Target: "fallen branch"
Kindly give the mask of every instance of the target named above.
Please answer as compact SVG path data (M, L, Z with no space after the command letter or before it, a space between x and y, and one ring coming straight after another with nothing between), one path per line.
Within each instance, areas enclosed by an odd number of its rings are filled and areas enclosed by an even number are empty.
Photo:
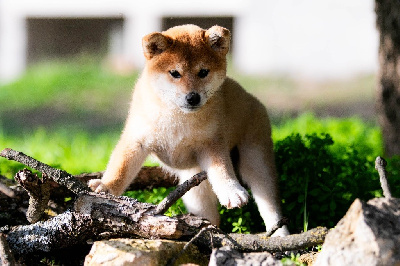
M386 168L387 164L386 160L379 156L376 159L375 164L375 168L378 172L380 177L380 181L383 192L384 197L389 198L391 198L392 197L389 185L387 179L387 175Z
M21 162L44 173L60 184L65 185L71 190L78 195L71 209L46 221L28 225L0 228L0 232L7 233L7 240L12 250L18 255L41 251L46 252L83 243L87 241L113 237L133 237L179 239L188 239L194 236L203 228L210 225L207 220L190 215L175 217L169 217L157 214L164 212L169 205L173 203L193 186L197 185L207 177L204 173L199 173L172 192L160 206L145 203L141 203L136 200L125 197L118 197L108 194L97 194L89 191L86 187L67 172L55 169L24 154L7 148L0 155ZM255 235L235 234L226 234L215 232L211 234L199 234L192 243L204 248L229 246L243 252L266 251L270 252L302 249L323 243L327 230L326 228L316 228L302 234L283 237L268 237L264 234Z
M39 171L45 174L59 184L64 186L73 192L78 195L84 193L90 192L90 189L79 181L72 175L62 170L54 168L20 152L7 148L0 153L2 157L19 162L23 164Z
M283 237L268 237L263 234L221 234L219 233L210 235L204 234L195 241L195 244L201 247L206 248L211 246L211 242L214 248L220 248L218 247L228 246L242 252L258 252L265 251L272 252L296 250L304 249L306 248L315 246L323 243L326 235L328 233L328 229L324 227L318 227L299 234L294 234ZM208 242L207 246L203 245Z
M283 218L276 223L269 231L264 234L265 237L269 237L273 235L278 229L285 225L288 225L289 223L289 219L285 217Z
M127 190L151 189L157 187L167 187L165 188L173 187L178 185L178 179L174 176L165 171L160 167L155 166L153 167L143 166L133 181L130 185ZM90 173L86 173L78 175L74 175L77 179L86 184L89 180L94 179L101 179L105 171Z
M180 185L166 197L163 201L159 203L155 211L154 210L154 214L161 214L167 211L169 207L170 207L180 198L188 191L192 188L199 185L200 183L206 179L207 179L207 175L206 172L200 172L192 177L192 178L186 181L182 184Z
M45 174L41 180L36 174L33 174L29 169L23 169L16 174L15 179L28 193L29 197L29 206L26 214L27 220L31 223L35 223L40 220L48 204L50 197L50 187Z
M80 196L76 200L72 209L46 221L24 226L16 226L11 228L7 233L7 240L13 251L17 254L28 254L34 252L41 251L48 252L52 250L68 247L73 245L85 243L90 239L94 240L113 237L133 237L156 238L177 239L191 236L203 227L210 224L207 220L188 215L173 218L160 215L151 215L147 214L148 211L154 209L155 205L139 202L133 199L125 197L116 197L109 194L105 194L87 193Z

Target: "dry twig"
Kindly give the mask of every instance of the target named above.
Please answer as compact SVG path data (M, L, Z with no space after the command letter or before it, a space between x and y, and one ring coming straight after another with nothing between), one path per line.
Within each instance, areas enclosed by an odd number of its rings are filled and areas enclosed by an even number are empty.
M162 170L162 168L154 166L154 167L143 166L133 181L130 185L127 190L151 189L157 187L167 187L165 188L176 186L178 185L178 179L174 176ZM81 174L75 176L77 179L86 184L90 179L101 179L105 171L100 171L102 172L88 173Z
M0 156L7 158L9 160L14 160L39 171L45 174L59 184L66 187L77 195L89 192L89 188L76 179L74 176L62 170L54 168L20 152L8 148L3 150L0 154Z
M283 237L266 237L265 234L237 234L233 233L228 235L222 234L212 234L212 242L215 248L218 248L224 246L229 246L241 252L256 252L265 251L272 252L296 250L304 249L308 247L312 247L323 243L326 235L328 233L328 229L324 227L318 227L299 234L294 234ZM206 248L210 248L211 238L206 234L201 235L195 243L195 244L201 247Z
M29 169L23 169L16 174L15 179L28 193L29 197L29 206L26 215L27 220L31 223L35 223L40 220L48 204L50 197L50 186L47 181L47 177L44 173L42 180L37 175L32 173Z
M375 164L375 168L378 172L380 177L380 181L383 192L384 197L389 198L391 198L392 197L389 185L387 179L387 174L386 169L387 163L385 159L379 156L376 159Z
M162 214L167 211L169 207L170 207L180 198L188 191L192 188L199 185L200 183L206 179L207 179L207 175L206 172L200 172L192 177L192 178L186 181L182 184L176 187L176 189L169 194L163 201L159 203L155 211L154 212L155 216L157 214Z

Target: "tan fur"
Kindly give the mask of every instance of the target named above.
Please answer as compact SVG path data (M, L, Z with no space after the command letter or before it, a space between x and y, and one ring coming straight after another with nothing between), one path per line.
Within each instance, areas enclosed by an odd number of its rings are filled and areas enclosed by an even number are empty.
M108 191L117 195L122 194L137 174L145 158L150 154L157 158L167 170L177 175L181 183L202 170L207 171L208 180L190 191L182 198L189 212L208 218L214 224L219 224L218 201L229 208L240 207L247 203L249 195L236 178L229 152L236 146L239 152L239 163L238 167L242 180L251 190L268 229L278 221L281 217L269 118L263 105L255 98L249 94L237 83L226 76L226 55L229 49L230 35L228 30L218 26L205 30L193 25L185 25L173 28L161 33L153 33L143 37L143 48L147 62L142 74L135 87L129 114L124 130L118 143L112 154L105 174L101 181L92 180L89 184L94 191ZM189 93L198 93L199 103L192 107L187 99ZM170 70L176 70L181 75L177 78L172 76ZM285 227L276 233L283 236L288 233ZM199 74L205 70L209 71L205 77Z

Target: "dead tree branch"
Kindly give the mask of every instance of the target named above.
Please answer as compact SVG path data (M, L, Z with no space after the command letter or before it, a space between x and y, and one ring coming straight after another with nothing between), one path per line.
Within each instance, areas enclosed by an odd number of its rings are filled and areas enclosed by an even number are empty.
M212 247L217 248L225 246L228 246L242 252L258 252L265 251L272 252L296 250L304 249L308 247L312 247L323 243L326 235L328 233L328 229L324 227L318 227L299 234L295 234L284 237L268 237L263 234L221 234L215 233L211 235L207 234L204 234L197 239L194 243L203 248L208 248Z
M88 193L80 196L76 200L72 209L49 220L30 225L12 227L7 233L7 240L13 251L17 254L28 254L33 252L42 251L46 252L78 244L86 243L89 238L93 240L112 237L124 237L128 236L133 237L156 238L177 239L191 236L203 227L210 224L207 220L188 215L173 218L161 215L153 215L146 213L150 210L155 208L155 205L139 202L133 199L125 197L116 197L109 194L105 194Z
M47 181L47 177L44 173L42 180L35 174L33 174L29 169L23 169L16 174L15 179L28 193L30 197L29 202L29 206L26 214L27 220L31 223L35 223L40 220L49 201L50 197L50 186Z
M269 231L264 234L266 237L270 237L271 236L280 228L285 225L288 225L289 223L289 219L285 217L283 218L276 223Z
M165 188L176 186L178 185L178 179L172 175L167 172L163 171L161 167L153 167L143 166L133 181L130 185L127 190L151 189L155 187L167 187ZM100 171L102 172L87 173L82 174L74 176L82 182L86 184L90 179L101 179L105 171Z
M387 179L387 174L386 169L387 163L385 159L379 156L376 159L375 164L375 168L378 172L380 177L380 181L383 192L384 197L389 198L391 198L392 197L389 185Z
M206 179L207 179L207 175L204 171L195 175L190 179L186 181L182 184L180 185L166 197L163 201L159 203L155 211L154 212L155 216L157 214L162 214L167 211L169 207L170 207L180 198L188 191L192 188L199 185L200 183Z
M70 190L77 195L84 193L90 192L90 189L79 181L72 175L62 170L54 168L48 165L38 161L35 159L20 152L7 148L0 153L2 157L19 162L30 167L39 171L45 174L59 184L65 186Z
M108 194L98 194L91 192L71 175L64 171L55 169L24 154L10 149L1 151L1 156L21 162L42 172L68 188L78 195L71 209L44 222L38 222L34 224L0 228L0 232L7 233L7 242L14 253L20 255L39 251L46 252L83 243L87 241L113 237L142 237L146 238L187 239L196 235L201 229L210 225L207 220L190 215L171 217L155 214L164 212L168 206L172 204L193 186L197 185L207 177L204 173L200 173L180 186L159 206L145 203L141 203L136 200L125 197L118 197ZM274 251L295 250L317 245L322 243L327 232L327 228L316 228L302 234L283 237L268 237L264 234L256 235L234 234L224 234L216 232L209 234L199 234L192 243L204 248L229 246L243 252L262 251Z

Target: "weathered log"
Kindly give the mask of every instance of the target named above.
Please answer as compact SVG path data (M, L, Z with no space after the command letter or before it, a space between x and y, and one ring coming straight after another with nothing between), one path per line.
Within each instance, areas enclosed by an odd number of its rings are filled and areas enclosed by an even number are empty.
M193 243L205 249L212 247L217 248L225 246L229 246L241 252L260 252L264 251L273 252L283 251L298 250L322 244L328 231L328 229L324 227L316 227L318 228L311 229L306 232L299 234L294 234L283 237L268 237L263 234L224 234L218 233L208 234L204 234L196 240Z
M118 197L108 194L97 194L89 191L86 187L67 172L55 169L24 154L10 149L1 151L1 156L19 161L46 174L78 195L72 209L48 220L30 225L0 228L0 232L7 233L7 240L12 250L17 254L27 254L38 251L49 251L62 248L92 240L105 238L126 236L133 237L177 239L194 237L203 227L209 227L210 223L204 219L190 215L171 217L155 214L164 211L167 206L175 201L192 187L199 184L207 176L201 172L183 186L178 187L158 209L156 205L141 203L136 200L125 197ZM322 243L327 232L327 228L316 228L299 235L292 235L285 237L268 237L264 234L256 235L234 234L224 234L218 229L210 234L200 234L193 243L204 248L229 246L243 252L266 251L280 251L301 249L317 245Z
M48 220L30 225L12 227L7 233L7 240L12 250L17 254L27 254L39 251L49 252L49 251L83 243L91 239L95 240L104 238L129 236L130 237L159 238L176 239L192 236L203 227L209 225L208 221L191 215L187 215L173 218L161 215L148 215L147 212L156 208L155 205L139 202L133 199L125 197L116 197L109 194L103 194L90 193L79 196L76 200L72 209Z

